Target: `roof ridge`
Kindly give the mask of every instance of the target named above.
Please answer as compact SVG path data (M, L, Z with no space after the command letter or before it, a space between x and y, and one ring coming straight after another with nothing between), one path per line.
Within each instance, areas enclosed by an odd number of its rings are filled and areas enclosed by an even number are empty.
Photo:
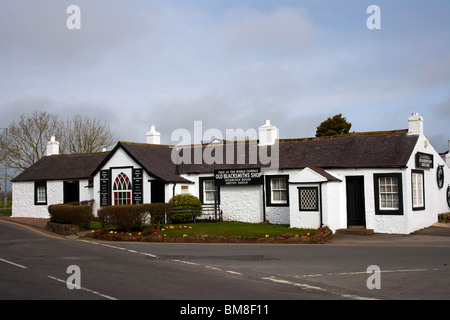
M374 135L372 136L384 135L405 134L409 131L406 129L403 129L399 130L383 131L361 132L354 132L346 134L328 136L318 137L296 138L278 139L278 142L293 142L314 141L329 140L349 137L360 136L369 136Z

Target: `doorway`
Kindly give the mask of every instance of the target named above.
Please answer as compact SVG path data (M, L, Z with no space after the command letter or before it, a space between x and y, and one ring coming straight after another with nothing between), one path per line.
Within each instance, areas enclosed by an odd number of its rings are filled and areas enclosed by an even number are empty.
M77 180L75 181L64 181L63 187L63 191L64 195L63 194L64 199L64 203L79 202L80 200L79 195L80 197L79 186L79 181Z
M347 207L347 223L348 227L353 226L366 226L365 211L364 181L364 176L346 176L346 185Z
M158 180L151 180L151 203L165 203L165 183Z

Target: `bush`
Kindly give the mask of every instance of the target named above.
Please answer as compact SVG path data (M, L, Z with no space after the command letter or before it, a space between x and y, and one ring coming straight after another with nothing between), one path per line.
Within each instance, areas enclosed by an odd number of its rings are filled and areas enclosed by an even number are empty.
M103 226L112 225L125 231L130 231L134 229L142 229L144 225L149 221L149 217L151 217L151 224L164 224L165 215L169 210L169 205L164 203L160 204L139 204L129 205L107 206L98 210L98 217Z
M64 204L59 204L55 205L51 205L47 208L50 214L50 221L52 222L64 224L71 224L76 225L82 228L89 228L90 222L93 220L92 207L88 205Z
M173 223L185 223L193 221L197 217L199 217L202 213L202 206L200 200L196 197L192 195L185 194L179 195L173 197L168 201L171 206L171 212L170 217Z

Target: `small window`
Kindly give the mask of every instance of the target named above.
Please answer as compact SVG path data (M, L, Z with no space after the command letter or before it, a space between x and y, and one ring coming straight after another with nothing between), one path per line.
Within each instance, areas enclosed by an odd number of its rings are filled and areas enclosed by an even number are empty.
M424 210L425 208L425 203L424 182L424 171L416 170L412 170L412 200L413 210Z
M214 180L204 180L203 183L203 203L207 204L211 204L215 203L215 187Z
M211 204L220 203L220 191L219 187L216 188L214 179L212 178L199 178L200 192L199 196L202 203L203 204Z
M267 206L288 206L289 204L288 181L289 175L278 175L276 176L266 176L266 202Z
M35 205L46 205L47 203L47 188L46 181L42 181L38 182L35 182L35 187L34 185L35 193Z
M287 202L287 179L285 178L275 178L271 179L271 203L276 204L286 204Z
M299 189L298 187L299 193L299 210L302 211L317 211L319 210L318 199L319 199L318 188L316 187L300 187Z
M401 173L392 173L390 174L374 174L374 182L375 204L375 208L376 214L381 215L403 215L402 181L402 177Z

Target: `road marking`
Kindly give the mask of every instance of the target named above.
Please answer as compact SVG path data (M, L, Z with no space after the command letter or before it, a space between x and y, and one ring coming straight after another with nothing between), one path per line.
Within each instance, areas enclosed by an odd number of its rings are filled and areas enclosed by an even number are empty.
M83 290L90 293L97 295L110 300L117 300L119 299L103 294L100 293L83 287L80 287L79 290ZM48 278L55 280L62 283L66 284L66 281L64 280L62 280L52 276L48 276Z
M359 272L353 272L333 273L314 274L304 275L297 275L294 277L299 278L317 277L328 276L337 276L354 275L367 274L367 271L363 271ZM402 269L398 270L382 270L379 272L384 273L391 273L410 272L419 272L432 271L436 271L439 269Z
M237 272L229 270L225 272L232 274L237 275L243 276L242 275L242 273Z
M261 279L274 282L293 286L303 288L301 289L312 291L317 291L335 295L345 298L357 300L377 300L379 299L365 297L354 295L346 294L334 291L328 290L324 288L319 287L306 284L302 283L299 283L281 279L278 279L272 276L273 277L264 277Z
M26 269L28 268L22 265L18 264L17 264L7 260L1 259L0 260L1 261L2 261L11 265L19 267L25 269Z
M200 264L192 262L179 260L177 259L172 259L171 261L182 263L192 265L200 266Z

